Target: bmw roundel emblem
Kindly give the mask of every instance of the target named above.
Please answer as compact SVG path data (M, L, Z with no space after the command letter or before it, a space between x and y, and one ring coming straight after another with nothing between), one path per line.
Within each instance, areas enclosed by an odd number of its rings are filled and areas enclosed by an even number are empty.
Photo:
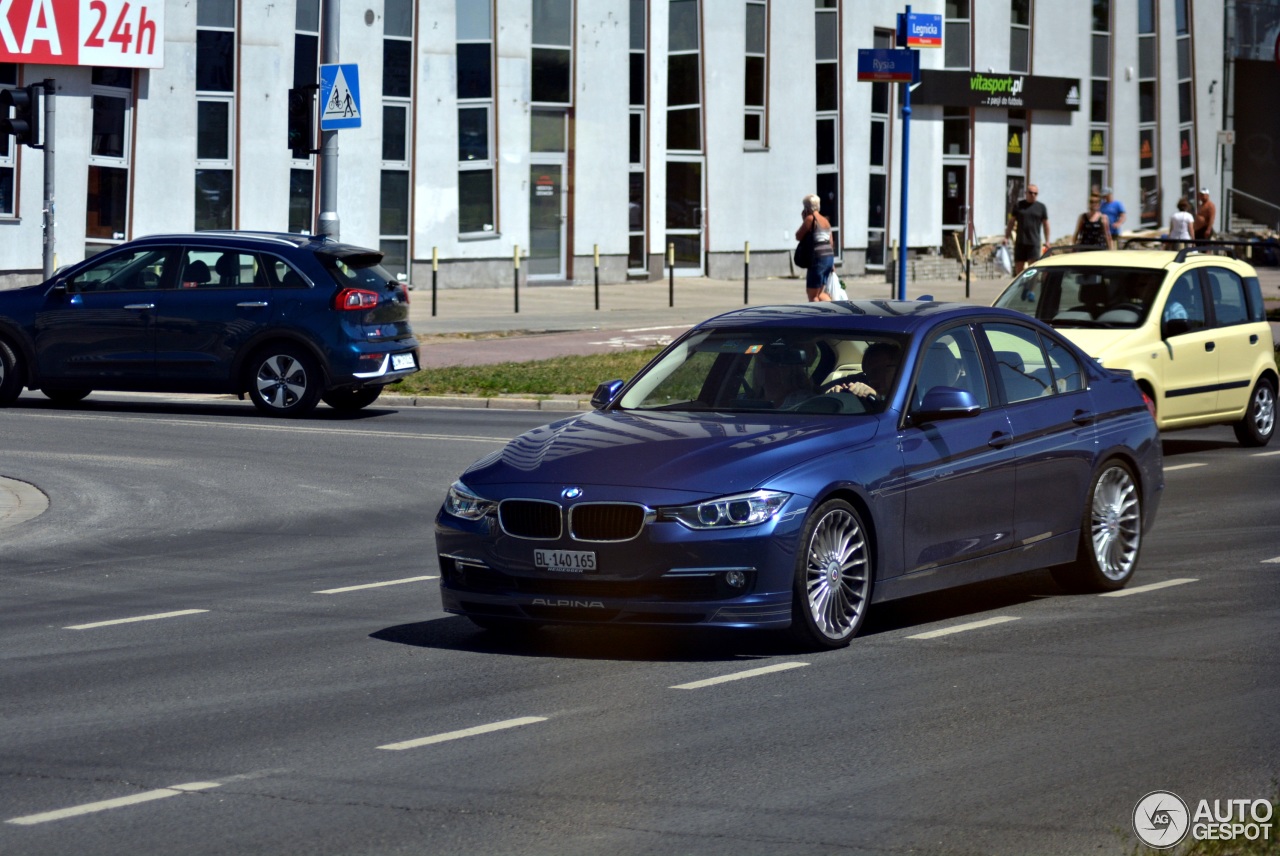
M562 490L561 495L562 498L568 500L573 500L583 496L582 488L574 486L576 487L568 487Z

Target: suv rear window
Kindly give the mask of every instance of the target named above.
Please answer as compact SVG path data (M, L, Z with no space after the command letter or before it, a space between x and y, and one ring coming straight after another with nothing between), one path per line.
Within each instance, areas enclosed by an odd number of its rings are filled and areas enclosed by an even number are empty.
M999 299L995 305L1019 311L1060 327L1136 328L1145 321L1157 296L1165 275L1164 270L1128 267L1068 266L1048 266L1028 268Z
M390 283L395 281L394 277L380 265L381 255L370 253L353 253L342 256L322 256L322 261L340 287L382 290Z

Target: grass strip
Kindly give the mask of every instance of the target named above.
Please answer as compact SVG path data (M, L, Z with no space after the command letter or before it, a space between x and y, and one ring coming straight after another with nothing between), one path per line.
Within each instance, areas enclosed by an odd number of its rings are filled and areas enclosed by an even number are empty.
M474 395L482 397L494 397L502 395L550 396L555 395L590 395L600 383L617 378L629 379L661 350L653 348L586 355L576 355L524 362L506 362L486 365L427 368L387 387L387 392L410 395Z

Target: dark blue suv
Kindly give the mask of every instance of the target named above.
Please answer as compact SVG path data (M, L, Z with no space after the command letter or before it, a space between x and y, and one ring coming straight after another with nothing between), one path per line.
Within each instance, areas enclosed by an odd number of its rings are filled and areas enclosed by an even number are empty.
M0 292L0 406L12 403L25 386L64 404L79 401L95 389L164 392L247 393L262 413L287 417L306 415L321 399L336 409L354 411L373 403L385 385L419 370L418 345L408 322L408 290L380 266L381 252L296 233L204 232L182 235L157 235L131 241L62 270L40 285Z

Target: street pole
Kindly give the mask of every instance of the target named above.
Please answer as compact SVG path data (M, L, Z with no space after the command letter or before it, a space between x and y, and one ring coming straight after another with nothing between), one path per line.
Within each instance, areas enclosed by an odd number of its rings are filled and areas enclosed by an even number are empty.
M914 83L910 82L903 84L904 97L902 111L903 136L902 149L900 217L899 238L901 249L898 260L897 292L896 296L898 300L906 300L906 272L908 237L908 198L911 102L911 89ZM911 15L911 5L906 5L904 21L909 20ZM906 32L905 23L901 31Z
M317 234L337 241L340 236L340 222L337 210L338 180L338 143L336 130L322 130L319 160L320 178L320 210L317 227ZM340 0L321 0L321 24L322 38L320 64L333 64L339 62L339 20ZM321 113L325 105L320 105Z
M45 79L43 83L44 91L44 195L43 218L43 276L46 281L53 276L55 264L55 172L54 168L55 148L55 79Z

